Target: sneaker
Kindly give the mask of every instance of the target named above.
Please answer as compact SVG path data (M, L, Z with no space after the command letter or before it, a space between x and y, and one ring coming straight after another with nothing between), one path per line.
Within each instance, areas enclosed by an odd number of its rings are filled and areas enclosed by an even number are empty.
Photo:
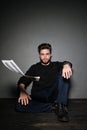
M66 106L62 104L57 104L55 107L55 112L57 116L59 121L66 122L68 122L69 121L68 112L67 106Z

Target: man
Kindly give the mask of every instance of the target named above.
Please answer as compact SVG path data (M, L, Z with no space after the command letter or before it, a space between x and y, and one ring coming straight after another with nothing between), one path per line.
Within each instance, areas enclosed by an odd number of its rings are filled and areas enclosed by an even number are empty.
M16 109L17 111L26 112L51 112L54 106L54 109L59 121L61 121L65 122L69 121L67 107L68 93L70 82L70 78L72 75L72 65L70 62L66 61L62 62L57 62L59 61L53 62L51 61L52 53L52 49L50 44L48 43L43 43L38 46L38 50L40 61L40 62L35 64L31 66L24 76L21 77L18 82L18 86L19 94L18 101ZM39 81L33 81L32 89L31 90L31 95L29 95L26 91L26 87L32 82L32 78L28 78L28 76L38 76L40 77Z

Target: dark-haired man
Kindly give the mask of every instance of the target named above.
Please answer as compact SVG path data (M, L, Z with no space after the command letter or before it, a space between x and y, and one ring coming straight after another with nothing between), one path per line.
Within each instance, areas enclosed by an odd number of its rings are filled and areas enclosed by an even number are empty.
M26 88L32 81L33 80L25 76L20 77L20 78L18 81L18 86L19 94L18 101L16 109L17 111L26 112L51 112L53 108L53 104L55 107L55 113L57 114L58 118L59 121L63 121L64 122L69 121L67 107L68 93L70 82L70 78L72 75L72 65L71 63L67 61L61 62L57 61L53 62L51 61L52 53L52 48L50 44L48 43L43 43L38 46L38 51L40 60L41 61L31 66L28 70L25 75L30 76L38 76L40 77L39 81L35 81L34 79L31 91L31 95L30 95L26 92Z

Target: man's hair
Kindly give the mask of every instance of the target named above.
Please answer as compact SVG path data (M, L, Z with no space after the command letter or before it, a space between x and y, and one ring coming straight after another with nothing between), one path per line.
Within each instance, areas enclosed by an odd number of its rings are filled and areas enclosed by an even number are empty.
M50 44L48 43L43 43L39 45L38 48L38 50L39 54L41 50L44 49L49 49L51 54L52 50L52 48Z

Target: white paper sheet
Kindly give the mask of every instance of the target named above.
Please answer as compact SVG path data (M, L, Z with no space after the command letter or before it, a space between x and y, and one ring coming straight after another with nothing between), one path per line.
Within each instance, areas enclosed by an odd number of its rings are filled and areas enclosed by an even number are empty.
M12 71L20 74L28 78L29 78L34 81L35 79L35 81L39 81L40 77L38 76L29 76L25 75L22 71L13 60L2 60L2 62L8 69Z
M2 60L2 63L10 70L14 72L19 73L22 75L24 75L24 73L22 71L13 60Z

